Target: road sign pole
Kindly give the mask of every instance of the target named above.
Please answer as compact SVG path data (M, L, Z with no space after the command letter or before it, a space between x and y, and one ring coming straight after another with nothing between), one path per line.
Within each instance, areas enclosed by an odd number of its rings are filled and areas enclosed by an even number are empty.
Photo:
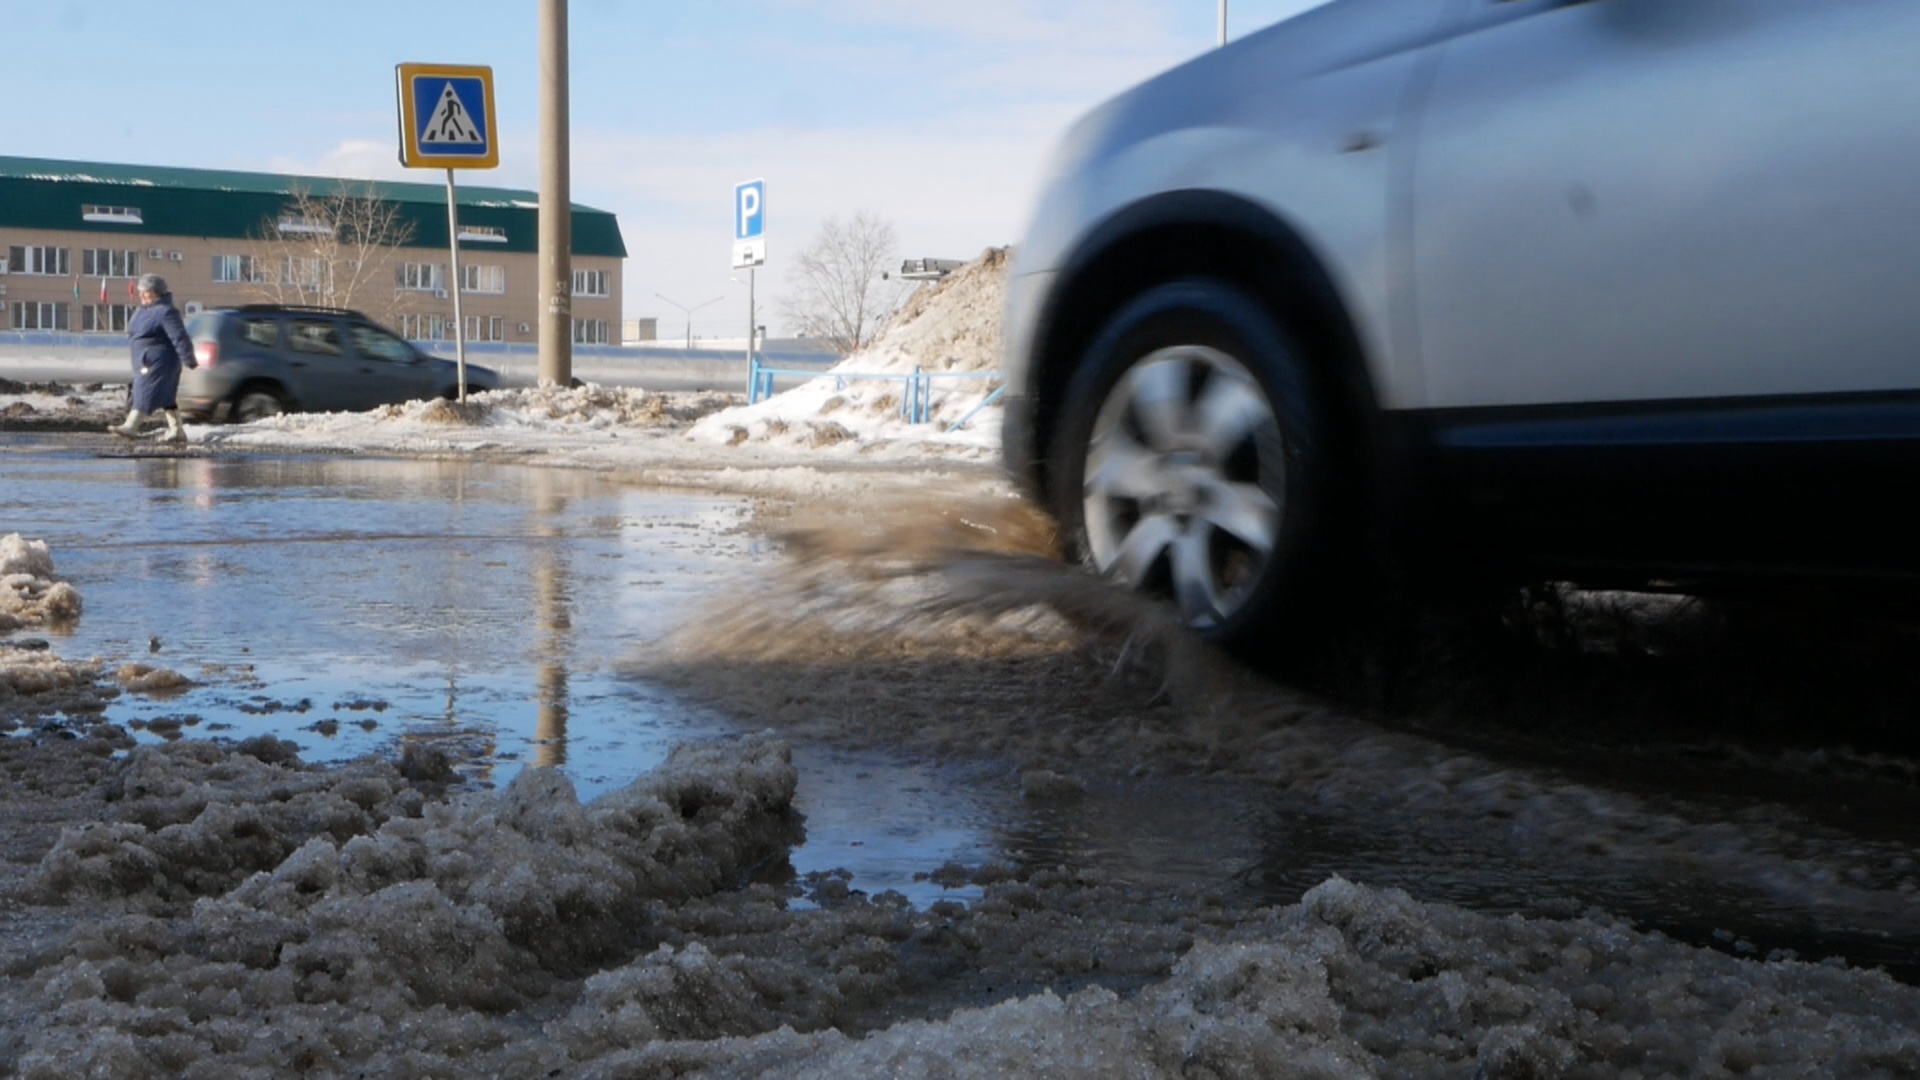
M448 286L453 293L458 399L464 403L467 396L464 319L461 300L461 270L459 256L459 225L455 169L460 168L493 168L498 166L499 151L490 66L403 63L396 66L401 165L408 167L445 167L446 179L450 258Z
M749 291L748 332L746 340L746 353L750 398L753 391L752 382L754 375L755 335L756 320L755 311L755 268L749 267Z
M450 288L453 298L458 388L459 401L465 402L467 395L464 323L461 300L461 280L459 254L459 232L454 168L447 168L447 193L450 246Z

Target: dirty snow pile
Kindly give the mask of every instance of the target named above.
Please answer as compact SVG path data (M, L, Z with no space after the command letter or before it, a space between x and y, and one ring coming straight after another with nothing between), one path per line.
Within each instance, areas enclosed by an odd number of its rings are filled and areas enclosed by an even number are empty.
M49 548L44 541L28 541L18 534L0 535L0 635L31 628L59 627L78 618L82 609L81 595L69 583L57 579ZM9 730L18 723L12 706L24 700L38 699L63 706L73 704L72 695L93 688L103 668L98 662L69 662L55 655L42 641L30 640L0 640L0 709L0 729Z
M90 424L107 417L118 419L117 412L126 408L129 393L124 385L87 384L83 386L27 382L0 377L0 418L17 425L32 426L37 422L69 421Z
M550 385L473 393L465 403L439 399L384 406L362 413L289 413L236 427L192 427L194 440L206 446L257 449L357 450L417 454L569 455L592 450L611 450L615 462L622 448L606 445L619 440L659 442L703 414L725 406L727 395L707 393L656 394L638 388L589 385L569 388Z
M1598 914L1554 920L1487 917L1332 878L1289 906L1236 911L1205 895L1140 889L1058 869L955 868L984 887L980 902L915 911L893 895L863 896L829 874L782 886L777 872L804 824L793 809L796 774L784 744L762 735L680 749L655 772L583 806L561 773L528 768L503 791L448 795L433 761L363 761L332 770L306 766L275 740L131 747L123 732L102 724L77 740L0 740L0 768L56 786L64 768L91 779L97 819L70 825L34 865L8 870L7 910L33 905L62 919L59 939L0 937L0 1072L27 1077L427 1076L946 1077L1625 1077L1755 1075L1898 1076L1920 1071L1920 990L1845 966L1745 960L1686 947Z
M0 537L0 632L75 619L81 612L81 596L69 583L55 579L53 561L45 541L30 541L15 533Z
M632 388L589 385L568 388L549 385L541 388L506 389L487 392L479 401L465 406L451 401L417 402L376 410L376 419L404 419L430 423L479 423L498 429L604 430L619 427L652 428L682 425L725 406L731 400L729 395L711 392L665 395Z
M968 416L1002 384L991 376L1001 361L1000 327L1007 269L1007 249L990 249L955 272L916 291L872 342L814 380L761 402L722 410L695 423L688 437L717 445L792 448L843 456L886 456L903 443L961 458L990 459L998 452L999 410L993 406ZM903 414L915 372L932 373L923 384L928 420L918 423Z

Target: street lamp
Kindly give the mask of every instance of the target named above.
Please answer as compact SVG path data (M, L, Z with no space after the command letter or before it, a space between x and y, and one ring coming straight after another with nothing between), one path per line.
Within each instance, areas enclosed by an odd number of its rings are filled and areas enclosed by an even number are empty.
M692 349L691 318L692 313L705 307L725 299L724 295L715 297L692 307L687 307L657 292L656 297L683 311L687 318L687 332L686 345L687 349Z
M1218 7L1218 44L1223 47L1227 42L1228 4L1228 0L1219 0Z

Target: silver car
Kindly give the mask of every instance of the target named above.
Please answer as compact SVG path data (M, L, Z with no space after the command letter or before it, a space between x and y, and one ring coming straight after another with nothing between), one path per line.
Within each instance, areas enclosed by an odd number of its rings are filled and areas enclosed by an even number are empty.
M1161 75L1095 110L1065 136L1013 266L1009 290L1005 464L1055 512L1072 553L1104 572L1173 597L1189 623L1232 645L1305 635L1363 585L1565 580L1588 585L1706 590L1810 579L1865 582L1912 578L1920 568L1920 517L1904 504L1920 477L1920 11L1914 0L1337 0Z

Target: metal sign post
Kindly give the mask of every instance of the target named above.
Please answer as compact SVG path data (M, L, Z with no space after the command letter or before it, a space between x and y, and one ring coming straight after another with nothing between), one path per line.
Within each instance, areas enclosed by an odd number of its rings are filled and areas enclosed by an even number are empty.
M401 165L408 167L445 167L447 174L450 288L453 299L459 400L467 399L464 320L461 298L460 238L454 170L460 168L492 168L498 166L499 154L490 66L401 63L396 68Z
M446 172L450 252L451 290L453 302L456 344L456 365L458 385L458 400L464 402L467 397L467 383L464 324L461 295L462 278L459 257L459 231L454 168L448 168Z
M755 353L757 325L755 306L755 269L766 262L765 222L765 183L763 179L736 184L734 191L734 208L735 230L732 265L734 269L749 269L749 297L748 330L745 348L750 396L754 393Z

